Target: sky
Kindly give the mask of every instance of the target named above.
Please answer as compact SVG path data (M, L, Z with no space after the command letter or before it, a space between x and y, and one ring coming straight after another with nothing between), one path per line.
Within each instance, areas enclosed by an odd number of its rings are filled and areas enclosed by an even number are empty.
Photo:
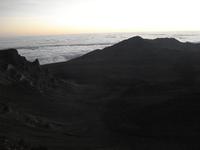
M179 31L200 31L200 21L199 17L200 11L199 7L200 5L200 0L0 0L0 35L6 36L21 35L48 35L59 34L94 33L126 32L156 32Z

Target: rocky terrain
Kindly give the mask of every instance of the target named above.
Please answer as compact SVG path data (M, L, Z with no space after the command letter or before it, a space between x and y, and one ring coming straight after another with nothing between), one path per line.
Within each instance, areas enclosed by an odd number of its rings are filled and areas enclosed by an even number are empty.
M171 38L167 38L150 40L139 37L134 37L101 50L96 50L81 57L66 62L41 66L37 60L33 62L29 62L23 57L19 55L15 49L4 50L0 51L0 137L1 141L0 146L6 149L15 149L10 147L19 147L28 149L73 150L144 150L148 149L161 150L166 150L199 149L200 127L200 100L200 44L188 43L183 43ZM8 141L6 145L4 141Z

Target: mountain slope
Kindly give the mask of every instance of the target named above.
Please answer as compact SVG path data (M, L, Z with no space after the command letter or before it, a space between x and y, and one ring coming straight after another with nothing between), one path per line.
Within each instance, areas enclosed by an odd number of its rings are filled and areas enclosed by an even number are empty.
M114 133L119 133L119 135L134 135L152 137L179 137L184 139L184 137L194 137L200 135L198 131L200 123L199 116L200 112L199 110L200 102L198 101L200 88L200 44L188 43L182 43L175 39L167 38L150 40L139 37L133 37L133 38L126 40L101 50L97 50L75 59L67 62L44 66L48 68L58 76L70 79L80 83L84 83L104 87L100 90L106 91L110 93L105 106L105 110L103 119L107 127Z
M122 84L126 84L131 82L140 80L145 81L151 81L155 82L160 81L173 81L181 79L186 75L181 73L186 71L188 76L192 76L193 73L190 71L199 71L197 67L198 67L200 63L199 58L200 54L199 52L200 44L182 43L174 39L159 39L151 40L143 39L140 37L133 37L133 38L123 41L115 45L106 48L102 50L97 50L87 54L79 58L63 63L54 64L46 67L55 73L56 75L77 80L81 82L92 83L109 83L113 81L114 83L118 82ZM187 68L188 70L184 70Z

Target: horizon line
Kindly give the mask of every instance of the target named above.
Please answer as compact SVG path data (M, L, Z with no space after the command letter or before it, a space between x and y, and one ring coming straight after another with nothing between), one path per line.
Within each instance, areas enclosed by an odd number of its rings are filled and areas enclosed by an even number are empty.
M74 35L85 35L89 34L87 35L96 34L138 34L153 33L157 34L166 33L191 33L189 32L193 33L197 33L200 32L200 30L173 30L165 31L167 30L163 31L165 30L161 31L128 31L122 32L122 31L106 32L88 32L72 33L66 33L50 34L21 34L17 35L17 34L0 35L0 38L21 37L30 37L47 36L57 36Z

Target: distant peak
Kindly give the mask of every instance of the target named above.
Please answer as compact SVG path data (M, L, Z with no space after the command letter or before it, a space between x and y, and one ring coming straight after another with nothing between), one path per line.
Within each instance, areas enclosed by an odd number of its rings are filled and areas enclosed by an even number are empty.
M146 45L146 40L139 36L134 36L134 37L127 39L118 43L114 45L116 47L121 46L125 47L124 46L126 47L133 46L135 47L136 46L141 46L139 47L143 46L142 47Z
M135 37L130 38L124 41L130 42L130 41L134 43L143 43L144 39L142 37L138 36L133 36ZM123 41L122 40L122 42L123 42Z
M140 36L135 36L130 39L134 40L145 40Z
M145 39L141 38L143 37L137 36L135 36L127 40L128 43L134 44L140 46L138 45L143 46L144 42L145 44Z

